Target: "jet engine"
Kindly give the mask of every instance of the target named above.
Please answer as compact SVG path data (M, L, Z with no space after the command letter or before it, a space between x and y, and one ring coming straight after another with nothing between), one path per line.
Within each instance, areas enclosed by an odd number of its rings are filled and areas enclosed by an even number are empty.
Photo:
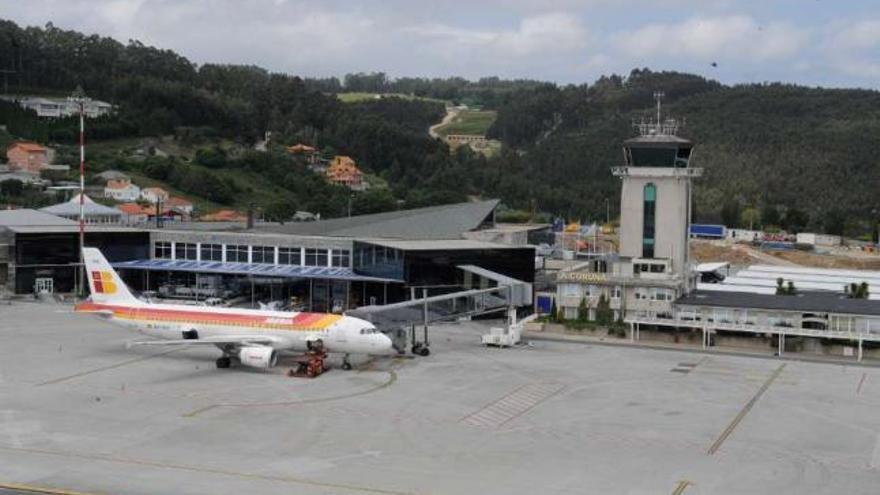
M250 346L241 348L238 356L242 365L257 368L270 368L275 366L277 362L277 354L276 350L270 347L262 347Z

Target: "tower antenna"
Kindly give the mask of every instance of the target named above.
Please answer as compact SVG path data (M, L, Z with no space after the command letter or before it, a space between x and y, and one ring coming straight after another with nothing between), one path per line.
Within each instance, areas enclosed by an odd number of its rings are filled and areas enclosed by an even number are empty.
M658 130L661 125L661 102L665 95L664 91L655 91L653 95L656 102L656 112L657 114L656 119L656 123Z

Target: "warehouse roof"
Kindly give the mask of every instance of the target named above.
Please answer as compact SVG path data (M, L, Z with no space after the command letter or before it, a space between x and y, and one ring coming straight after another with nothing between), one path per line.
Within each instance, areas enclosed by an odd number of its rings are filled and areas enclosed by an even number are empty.
M336 219L268 226L257 226L251 231L346 237L390 238L420 240L437 239L461 239L463 233L476 229L489 220L498 204L498 199L438 206Z
M803 292L793 295L760 294L745 292L697 290L677 300L676 305L725 307L820 313L827 313L880 316L880 301L874 300L849 298L844 295L828 292Z

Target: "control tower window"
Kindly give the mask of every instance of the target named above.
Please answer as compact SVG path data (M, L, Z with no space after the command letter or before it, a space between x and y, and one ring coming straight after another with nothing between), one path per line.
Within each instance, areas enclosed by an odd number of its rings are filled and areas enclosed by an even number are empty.
M655 235L656 187L653 183L649 183L644 188L643 217L643 247L642 258L654 258Z

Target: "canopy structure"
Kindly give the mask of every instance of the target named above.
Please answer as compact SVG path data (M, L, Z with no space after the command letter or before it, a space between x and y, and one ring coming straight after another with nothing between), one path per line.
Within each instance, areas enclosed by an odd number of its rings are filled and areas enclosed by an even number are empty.
M247 275L267 277L342 280L351 281L384 282L403 282L400 280L366 276L355 273L351 268L260 264L254 263L242 263L202 261L152 259L130 261L111 263L115 268L154 271L168 271L233 275Z

